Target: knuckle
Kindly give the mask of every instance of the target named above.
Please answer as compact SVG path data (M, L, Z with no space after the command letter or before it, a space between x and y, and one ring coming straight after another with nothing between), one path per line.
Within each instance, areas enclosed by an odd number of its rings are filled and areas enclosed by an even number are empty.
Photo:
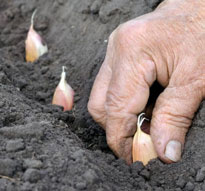
M167 98L166 96L167 95L162 93L160 97L159 99L158 97L157 103L153 112L152 121L152 122L156 128L164 127L165 126L175 128L179 128L185 131L187 131L188 127L191 125L191 121L193 117L194 112L193 111L195 110L192 106L191 102L185 102L187 101L180 98L180 99L176 97L177 96L171 97L171 96ZM166 100L169 99L169 101ZM179 104L182 103L184 104Z
M116 33L117 39L123 43L128 43L139 42L146 33L148 28L149 27L148 22L144 21L140 21L142 22L132 20L127 22L123 24L122 24L116 29Z
M117 36L119 41L122 42L131 42L131 41L133 37L133 33L132 28L133 28L131 24L128 22L125 23L120 25L116 30Z
M130 52L130 49L133 49L138 50L142 48L140 47L148 46L149 43L150 45L150 40L154 38L151 37L154 35L152 31L152 25L151 21L141 20L130 20L132 21L128 21L120 25L113 31L109 37L108 44L108 49L111 48L116 48L117 50L121 50L126 53L126 52Z
M153 121L155 127L156 125L156 128L165 127L163 126L169 127L175 129L177 128L181 130L182 131L187 132L188 129L191 123L191 119L189 117L185 116L182 114L172 113L164 111L162 111L162 113L157 114L153 115L154 120Z

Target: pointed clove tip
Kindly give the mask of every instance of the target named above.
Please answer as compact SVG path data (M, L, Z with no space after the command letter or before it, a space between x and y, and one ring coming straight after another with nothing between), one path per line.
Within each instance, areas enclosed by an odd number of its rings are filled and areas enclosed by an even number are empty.
M66 72L67 67L66 66L62 66L62 72Z
M61 81L65 81L66 77L66 68L67 70L66 66L62 66L61 80Z
M36 14L37 10L36 8L32 14L31 19L31 26L35 25L34 24L34 18Z

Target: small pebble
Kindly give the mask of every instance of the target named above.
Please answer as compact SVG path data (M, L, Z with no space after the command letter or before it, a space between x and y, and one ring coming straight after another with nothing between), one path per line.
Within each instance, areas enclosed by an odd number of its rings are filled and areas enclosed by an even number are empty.
M87 170L83 176L88 184L96 184L94 183L98 182L99 178L94 170L89 169L88 172Z
M190 191L194 190L194 184L192 182L188 182L185 187L185 189L186 191Z
M41 177L40 171L35 169L27 169L24 174L23 177L23 179L26 181L30 181L28 182L34 183L38 181Z
M33 185L28 182L27 182L23 183L23 185L21 187L21 191L28 191L34 189L32 187Z
M14 18L14 12L13 14L12 10L8 10L5 12L8 19L11 20Z
M17 166L16 162L10 159L0 159L0 175L8 176L12 176L15 171Z
M202 182L204 180L205 176L205 167L203 167L199 170L198 171L196 177L196 181L198 182Z
M43 68L42 66L41 73L42 74L46 74L49 69L49 67L45 66Z
M0 72L0 83L5 84L8 82L8 79L5 73L4 72Z
M28 81L25 80L27 79L23 79L19 78L21 79L16 80L16 82L15 82L17 87L21 90L27 86L28 85Z
M76 184L76 188L80 190L85 190L87 186L85 182L79 182L77 183Z
M144 177L145 179L149 180L150 178L150 173L147 169L143 169L140 173L140 175Z
M7 142L6 149L6 151L11 152L13 152L24 149L25 147L23 140L24 139L18 139L16 140L12 140Z
M80 148L76 149L76 150L71 156L71 158L75 160L79 160L84 157L85 153L86 152L82 149L78 149Z
M91 13L95 14L99 14L98 13L103 2L102 0L95 0L91 6L90 10L91 12Z
M177 181L176 184L178 186L181 188L183 188L184 187L186 182L185 182L184 178L180 176Z
M31 146L27 146L27 149L25 149L29 152L33 152L33 147Z
M38 168L36 169L42 168L43 165L41 161L39 160L27 159L25 160L24 161L24 165L23 163L24 168Z
M193 168L191 168L190 171L190 175L194 177L196 174L196 170Z
M57 180L57 178L56 177L52 177L51 181L52 179L52 182L56 182Z

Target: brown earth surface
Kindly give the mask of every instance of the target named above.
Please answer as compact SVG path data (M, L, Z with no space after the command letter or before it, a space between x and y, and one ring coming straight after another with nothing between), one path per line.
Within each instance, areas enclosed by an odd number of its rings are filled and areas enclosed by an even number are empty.
M0 7L0 191L75 191L79 190L98 191L128 191L141 190L156 191L205 190L205 102L202 103L195 117L191 128L187 136L182 160L178 163L166 165L158 159L151 161L145 168L141 163L137 162L130 166L126 165L123 160L116 158L107 146L104 132L91 118L87 111L87 103L91 87L104 58L109 34L121 23L153 10L160 1L155 0L41 0L1 0ZM34 63L25 63L25 40L30 24L31 15L36 8L35 28L47 42L50 51ZM59 82L62 66L67 66L67 80L75 91L75 108L69 112L63 112L61 107L50 105L55 88Z

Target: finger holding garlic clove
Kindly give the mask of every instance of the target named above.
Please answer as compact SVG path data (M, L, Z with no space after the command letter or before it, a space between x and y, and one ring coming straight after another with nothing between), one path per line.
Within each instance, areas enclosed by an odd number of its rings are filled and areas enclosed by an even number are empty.
M141 128L143 123L146 118L142 116L145 114L143 113L138 116L137 129L137 131L134 136L133 143L132 152L133 158L133 162L140 161L145 165L151 160L155 158L157 158L157 154L154 147L151 137L151 136L143 132Z
M36 61L39 57L48 52L48 48L46 44L44 42L40 35L34 30L34 17L36 13L36 10L35 10L32 15L31 20L31 25L28 33L27 38L25 42L26 56L26 61L28 62L32 62Z
M64 111L68 111L72 109L74 100L74 92L70 85L67 83L66 78L65 66L63 66L62 69L61 78L59 83L56 89L53 97L52 104L58 105L63 107L64 109Z

